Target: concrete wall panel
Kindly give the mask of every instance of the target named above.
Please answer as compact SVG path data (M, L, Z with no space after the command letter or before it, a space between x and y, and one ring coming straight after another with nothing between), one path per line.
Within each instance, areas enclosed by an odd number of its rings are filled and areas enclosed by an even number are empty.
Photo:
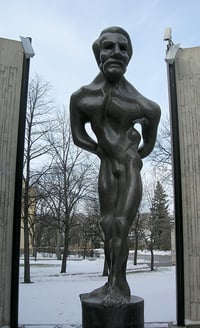
M177 95L179 132L181 171L183 221L184 263L185 284L185 319L191 321L200 321L200 46L195 48L179 49L175 62Z
M14 41L0 38L0 326L9 325L10 321L11 280L12 260L12 247L13 225L14 204L15 176L17 151L18 129L18 125L20 105L21 86L23 62L23 51L21 42Z

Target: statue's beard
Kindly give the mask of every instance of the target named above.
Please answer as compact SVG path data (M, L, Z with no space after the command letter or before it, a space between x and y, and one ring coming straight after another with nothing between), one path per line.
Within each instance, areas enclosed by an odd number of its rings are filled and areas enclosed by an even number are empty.
M124 62L123 62L119 60L109 60L102 64L101 62L100 67L100 68L106 77L106 78L112 82L118 82L121 78L125 72L126 70L126 66L125 68Z

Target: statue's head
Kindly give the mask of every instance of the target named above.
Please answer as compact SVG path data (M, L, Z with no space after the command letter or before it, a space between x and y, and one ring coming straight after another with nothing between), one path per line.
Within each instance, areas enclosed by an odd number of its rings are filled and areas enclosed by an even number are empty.
M97 63L101 70L104 74L110 81L115 82L119 81L122 76L125 72L129 61L132 55L132 46L130 38L128 34L125 30L120 27L110 27L103 30L100 35L98 39L93 43L93 49L94 53Z

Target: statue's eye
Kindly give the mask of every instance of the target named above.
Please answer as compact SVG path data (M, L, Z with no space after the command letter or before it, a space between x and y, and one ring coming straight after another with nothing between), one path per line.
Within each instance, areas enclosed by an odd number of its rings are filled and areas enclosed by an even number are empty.
M111 43L104 43L103 48L107 50L111 50L113 48L113 44Z
M126 45L120 45L120 50L123 51L127 51L127 49Z

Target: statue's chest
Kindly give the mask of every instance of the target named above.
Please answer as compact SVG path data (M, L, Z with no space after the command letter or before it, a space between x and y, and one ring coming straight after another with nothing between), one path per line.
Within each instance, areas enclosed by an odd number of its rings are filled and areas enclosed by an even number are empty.
M114 120L134 120L140 118L141 112L138 103L132 98L123 95L113 88L105 91L101 90L97 91L84 96L80 101L80 107L82 112L90 119L100 119L108 117L112 118Z
M79 103L80 108L83 113L90 117L94 115L97 115L98 112L103 110L104 104L104 97L101 92L97 93L95 91L95 94L89 94L85 96L83 96Z

